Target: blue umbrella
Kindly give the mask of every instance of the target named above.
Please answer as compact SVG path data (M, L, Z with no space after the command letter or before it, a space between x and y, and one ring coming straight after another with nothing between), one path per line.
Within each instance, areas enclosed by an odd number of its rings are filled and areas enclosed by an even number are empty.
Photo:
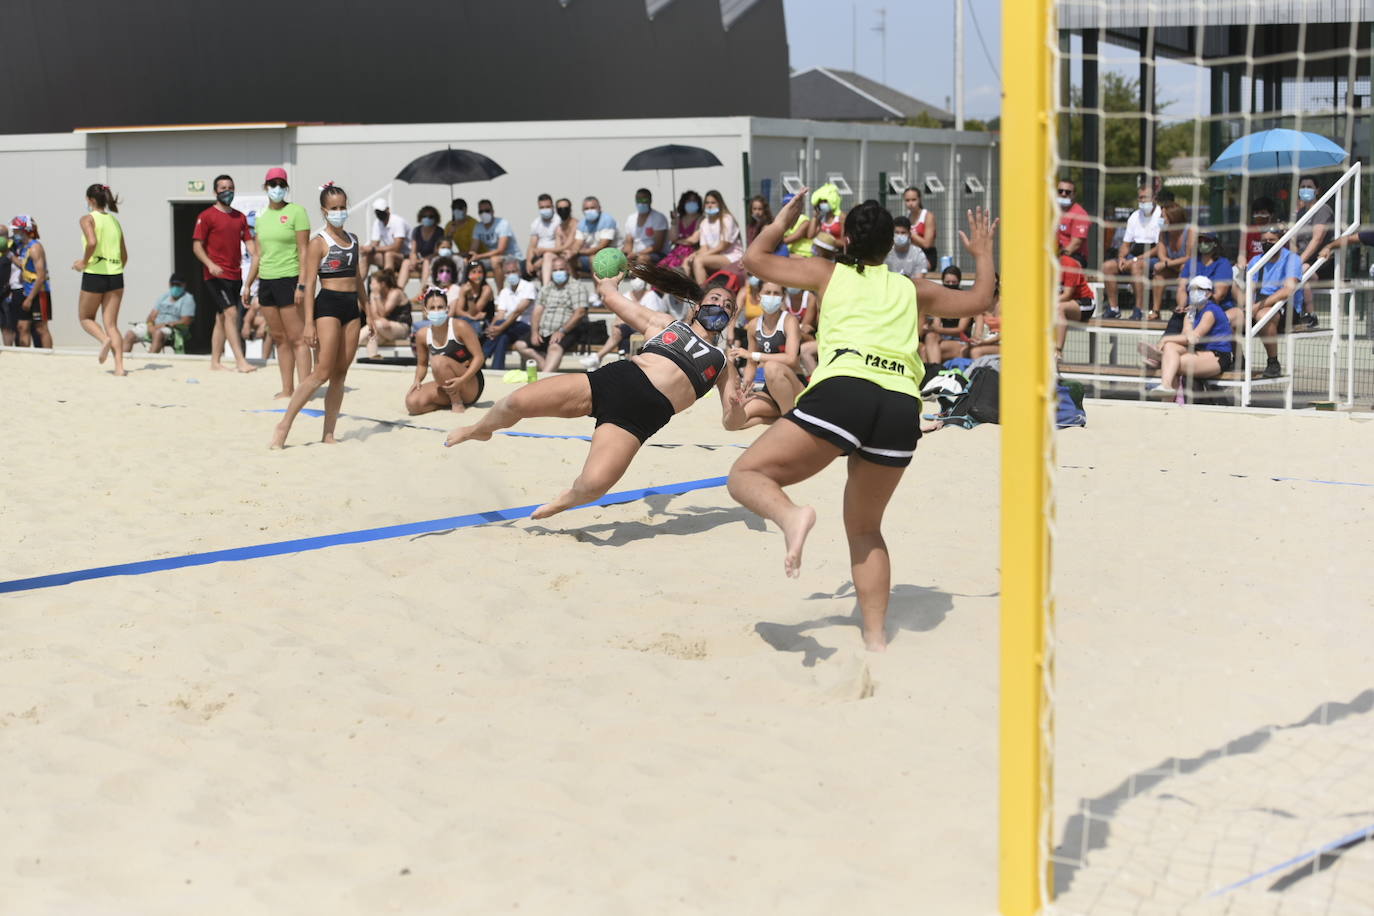
M1338 165L1347 158L1347 153L1334 142L1317 134L1286 129L1269 129L1239 138L1227 147L1208 170L1236 173L1243 172L1265 172L1315 169Z

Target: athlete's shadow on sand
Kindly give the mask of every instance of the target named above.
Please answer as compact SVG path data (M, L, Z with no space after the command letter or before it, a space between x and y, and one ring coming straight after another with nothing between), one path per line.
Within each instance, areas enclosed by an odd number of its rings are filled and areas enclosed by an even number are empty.
M696 535L725 525L741 522L754 531L767 532L766 523L755 514L741 507L686 507L681 511L669 511L668 505L678 494L649 495L645 499L651 516L665 516L664 520L655 523L635 522L608 523L565 529L553 529L541 526L531 526L524 530L536 534L552 534L569 536L579 541L601 547L620 547L630 543L665 535L675 536Z
M854 610L848 615L834 615L794 624L763 622L756 623L755 630L763 640L778 651L803 654L802 666L810 667L834 654L839 648L823 645L806 631L823 627L850 625L858 629L861 621L857 598L852 581L846 581L833 593L814 593L806 600L830 600L855 596ZM925 632L932 630L942 623L953 606L952 595L932 588L903 584L894 586L890 595L887 619L887 629L890 640L895 640L897 631Z

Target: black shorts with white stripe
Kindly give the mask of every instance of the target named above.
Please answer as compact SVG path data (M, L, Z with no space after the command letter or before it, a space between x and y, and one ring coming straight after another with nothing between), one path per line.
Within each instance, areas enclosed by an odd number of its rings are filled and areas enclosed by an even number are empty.
M812 434L835 445L846 455L856 451L860 457L877 464L896 467L909 466L921 433L920 426L921 401L917 398L889 390L867 380L844 376L836 376L824 380L803 394L785 417Z

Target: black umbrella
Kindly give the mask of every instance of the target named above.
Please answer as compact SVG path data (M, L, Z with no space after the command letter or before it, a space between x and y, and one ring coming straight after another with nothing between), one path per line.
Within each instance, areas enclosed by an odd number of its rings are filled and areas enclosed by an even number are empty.
M723 165L715 154L703 148L676 144L667 144L642 151L631 157L624 167L624 171L669 169L672 173L672 191L674 206L677 198L675 187L675 170L679 169L718 166Z
M487 156L470 150L454 149L450 148L426 154L412 161L397 174L395 178L411 183L445 184L450 186L450 196L452 196L452 185L459 183L488 180L507 173L504 169Z

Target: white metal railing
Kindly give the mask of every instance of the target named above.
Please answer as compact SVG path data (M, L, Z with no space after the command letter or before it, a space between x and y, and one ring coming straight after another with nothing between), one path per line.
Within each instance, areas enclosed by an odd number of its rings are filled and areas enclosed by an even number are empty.
M1245 332L1242 352L1246 359L1241 390L1241 406L1249 406L1252 384L1249 360L1255 336L1267 326L1287 304L1288 300L1281 301L1270 307L1259 320L1255 320L1255 305L1252 294L1254 278L1288 243L1302 227L1310 223L1323 204L1334 197L1333 240L1358 230L1361 201L1361 164L1357 161L1285 232L1278 242L1245 269L1243 289L1244 297ZM1335 286L1333 292L1333 321L1339 320L1341 296L1344 283L1344 247L1336 249ZM1344 230L1340 229L1344 213L1343 190L1348 183L1353 189L1353 219ZM1329 259L1318 256L1303 274L1294 293L1304 290L1309 280ZM1286 355L1289 362L1287 370L1290 374L1287 402L1291 407L1292 391L1293 353L1291 334ZM1333 328L1332 358L1334 362L1339 331L1338 325ZM1348 371L1353 378L1353 339L1348 359ZM1329 382L1334 389L1334 373ZM1290 324L1295 316L1290 314Z

